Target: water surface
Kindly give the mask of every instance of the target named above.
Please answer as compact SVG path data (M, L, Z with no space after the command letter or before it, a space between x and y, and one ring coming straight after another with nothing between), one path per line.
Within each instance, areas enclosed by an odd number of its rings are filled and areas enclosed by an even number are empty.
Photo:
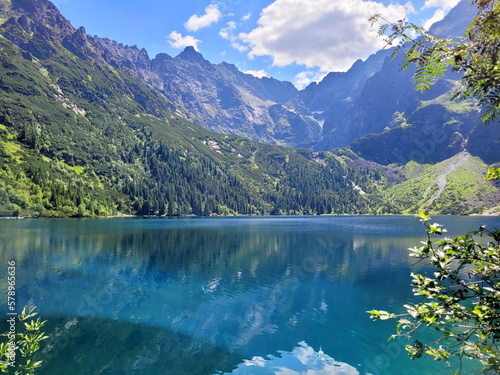
M405 341L386 341L394 331L394 322L372 322L365 311L373 309L401 310L401 305L412 299L409 273L415 269L406 248L418 245L424 234L418 219L411 217L324 216L320 217L246 217L230 218L19 220L0 220L0 259L5 269L9 260L17 261L17 305L33 303L49 322L46 330L50 337L44 346L42 375L75 374L146 374L150 375L185 374L356 374L421 375L445 373L444 365L428 359L410 361L404 350ZM453 236L483 225L500 227L500 218L468 217L442 217L434 219L446 225ZM5 271L1 285L1 295L6 295L6 275ZM5 317L7 304L1 303L0 311Z

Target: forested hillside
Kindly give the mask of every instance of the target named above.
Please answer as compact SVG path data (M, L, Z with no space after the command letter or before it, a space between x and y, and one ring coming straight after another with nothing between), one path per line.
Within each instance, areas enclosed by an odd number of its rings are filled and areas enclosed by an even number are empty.
M498 187L482 180L486 166L483 161L474 159L481 167L465 174L481 186L482 197L457 203L449 197L446 188L427 186L429 173L433 170L446 182L454 173L444 175L430 165L413 168L390 164L368 147L358 151L361 156L370 157L383 165L362 159L350 150L338 150L314 152L308 149L293 149L260 143L236 136L214 133L189 121L189 112L170 99L167 85L161 91L153 84L147 70L140 71L124 67L125 56L111 54L114 41L93 43L82 28L75 30L48 0L0 0L0 215L83 217L125 214L164 215L289 214L374 214L410 212L422 206L415 197L407 199L412 193L424 195L431 191L435 206L423 207L430 210L438 207L440 212L465 213L479 212L499 202ZM300 117L278 105L268 108L278 124L295 127L296 135L304 131ZM265 87L275 97L279 96L275 90L280 84L270 80ZM134 56L139 67L148 54L143 51ZM403 119L394 129L406 129ZM456 183L457 192L463 187Z
M59 39L70 26L65 24L58 29L50 28L40 19L32 19L14 12L14 16L4 23L0 54L1 62L0 94L2 105L0 109L0 210L2 215L55 216L80 216L113 215L118 213L139 214L180 215L302 213L369 213L375 206L353 186L353 182L368 191L374 190L373 176L383 179L376 171L348 166L329 153L316 154L256 143L242 138L216 134L190 123L170 109L172 105L166 98L140 79L102 62L84 60L63 46ZM47 1L33 2L48 12L55 12ZM5 35L18 42L24 49L10 42ZM3 2L4 12L10 4Z

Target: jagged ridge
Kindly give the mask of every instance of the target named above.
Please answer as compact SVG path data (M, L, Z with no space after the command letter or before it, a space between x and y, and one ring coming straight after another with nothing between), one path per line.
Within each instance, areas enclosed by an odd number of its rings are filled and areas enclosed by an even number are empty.
M0 132L3 169L0 176L2 212L17 211L21 213L63 216L109 214L116 211L161 214L293 213L397 213L409 208L407 202L391 205L383 201L385 190L397 180L391 179L397 170L364 161L350 151L316 153L303 149L295 151L263 145L239 138L216 135L184 120L188 119L205 126L209 123L217 130L275 143L310 146L319 138L320 123L305 115L313 108L317 118L324 122L323 135L330 131L333 137L344 132L352 140L359 138L351 147L361 156L384 164L441 161L465 149L485 159L497 157L494 136L484 148L484 129L472 123L478 112L471 103L456 105L442 96L449 89L448 80L442 80L428 96L406 96L398 113L389 106L379 109L390 122L376 121L374 107L384 107L372 101L379 81L397 84L395 65L382 53L357 64L347 73L332 73L322 82L299 93L291 84L268 78L260 79L240 72L231 64L212 64L190 47L175 58L163 53L151 60L146 51L102 38L87 35L84 28L74 29L47 0L4 0L0 3L2 11L2 51ZM428 134L434 145L422 139L426 160L419 160L411 146L423 134ZM349 131L332 128L327 116L351 119ZM433 135L436 118L442 122L440 137ZM411 154L402 156L390 149L395 145ZM379 135L365 135L380 126L385 126ZM347 89L338 82L357 82ZM401 100L401 93L394 89L394 100ZM472 206L467 205L460 209L468 213ZM346 110L339 117L338 105ZM362 102L366 107L352 112ZM481 205L474 204L473 211L482 209ZM445 211L447 205L435 199ZM326 98L336 93L332 103ZM353 98L346 102L346 92ZM411 80L401 83L406 88Z

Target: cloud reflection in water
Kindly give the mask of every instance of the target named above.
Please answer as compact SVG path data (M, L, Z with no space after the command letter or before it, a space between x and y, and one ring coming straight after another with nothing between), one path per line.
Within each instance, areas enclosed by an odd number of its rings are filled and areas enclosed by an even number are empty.
M229 374L240 375L337 375L359 375L359 372L353 367L345 363L336 361L331 357L324 353L321 349L317 352L302 340L298 347L294 348L291 352L279 351L280 356L269 355L267 359L259 356L254 357L250 360L246 360L237 366L238 367Z

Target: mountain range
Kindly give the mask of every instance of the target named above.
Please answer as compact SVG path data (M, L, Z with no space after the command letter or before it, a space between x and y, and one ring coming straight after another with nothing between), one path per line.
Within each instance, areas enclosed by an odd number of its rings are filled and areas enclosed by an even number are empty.
M0 42L1 46L0 107L0 213L39 216L87 216L126 213L171 215L250 214L408 213L421 209L444 213L471 213L493 208L500 202L499 186L481 179L488 164L499 162L499 125L482 126L481 110L473 100L455 102L448 97L459 75L450 72L435 82L430 91L420 94L413 89L412 70L400 72L401 56L391 60L392 50L383 50L355 64L346 72L331 72L321 81L298 91L291 83L245 74L229 63L212 64L190 46L176 57L162 53L151 59L146 50L87 34L83 27L75 29L49 0L0 0ZM471 12L464 12L465 0L430 30L437 35L453 37L470 22Z

